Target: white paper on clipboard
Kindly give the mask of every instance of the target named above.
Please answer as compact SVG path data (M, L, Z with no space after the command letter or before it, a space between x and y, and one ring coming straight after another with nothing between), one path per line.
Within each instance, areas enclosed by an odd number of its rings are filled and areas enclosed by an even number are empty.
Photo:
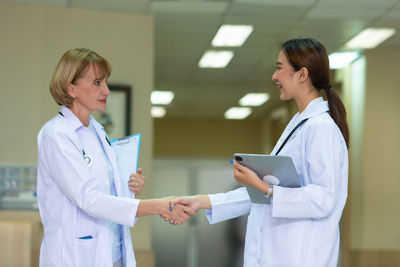
M136 134L125 137L111 140L110 142L113 149L116 155L116 159L121 180L121 184L122 196L127 197L134 197L134 193L129 190L128 186L128 182L131 174L136 172L138 167L139 152L140 148L141 138L141 134Z

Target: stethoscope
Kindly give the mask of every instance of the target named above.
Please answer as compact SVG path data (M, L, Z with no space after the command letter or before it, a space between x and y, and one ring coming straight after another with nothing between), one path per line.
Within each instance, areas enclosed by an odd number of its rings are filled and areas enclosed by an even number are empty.
M91 157L85 153L85 151L82 147L82 154L85 165L86 163L88 167L92 165L92 161L93 162ZM107 136L105 136L107 142L111 147L111 144ZM58 111L58 112L61 116L65 117L61 111Z

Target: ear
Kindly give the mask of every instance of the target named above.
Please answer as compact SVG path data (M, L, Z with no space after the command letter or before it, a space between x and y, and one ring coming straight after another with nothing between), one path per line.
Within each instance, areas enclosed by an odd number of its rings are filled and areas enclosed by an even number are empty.
M70 97L75 98L76 96L76 90L75 86L71 83L70 83L67 88L67 91Z
M303 67L298 71L299 75L299 80L301 83L305 82L308 78L308 69L305 67Z

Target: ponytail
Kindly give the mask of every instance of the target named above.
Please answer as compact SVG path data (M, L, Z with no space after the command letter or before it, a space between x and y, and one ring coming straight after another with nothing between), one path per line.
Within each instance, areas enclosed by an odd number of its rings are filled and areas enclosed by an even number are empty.
M346 117L346 111L344 105L334 89L329 86L325 89L327 97L329 107L330 111L330 115L335 122L339 128L343 136L346 143L347 148L349 148L349 130Z
M310 78L313 86L320 91L324 89L326 93L330 111L330 115L338 126L345 140L347 148L349 148L349 129L347 124L345 107L333 88L330 87L329 59L325 47L319 42L313 39L308 38L304 39L292 39L285 42L280 46L286 55L290 64L296 72L298 70L302 67L306 67L308 69Z

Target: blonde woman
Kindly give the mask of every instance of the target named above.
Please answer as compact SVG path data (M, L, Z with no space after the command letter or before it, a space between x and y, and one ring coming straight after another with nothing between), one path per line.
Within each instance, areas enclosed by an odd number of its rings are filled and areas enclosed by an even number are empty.
M107 85L107 80L111 72L110 64L95 52L87 49L73 49L66 52L59 61L51 80L50 91L57 104L62 106L58 114L43 126L38 136L38 195L39 209L44 229L44 235L40 251L40 267L69 266L79 267L102 266L107 267L126 266L132 267L136 266L129 230L134 224L137 217L155 214L159 214L178 225L189 218L188 214L194 211L190 208L178 205L171 209L170 198L144 200L134 199L122 195L121 188L127 185L136 195L141 193L145 179L140 168L137 173L132 174L129 184L121 184L115 156L103 127L90 115L93 111L106 109L110 91Z

